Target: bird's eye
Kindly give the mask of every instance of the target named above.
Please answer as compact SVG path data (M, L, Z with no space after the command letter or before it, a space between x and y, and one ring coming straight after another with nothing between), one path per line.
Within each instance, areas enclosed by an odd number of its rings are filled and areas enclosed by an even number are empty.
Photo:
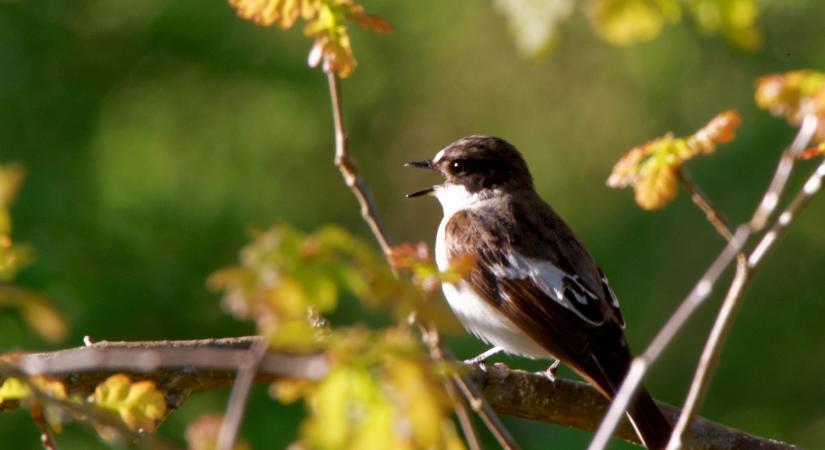
M466 172L467 166L464 160L454 160L450 165L450 172L457 175Z

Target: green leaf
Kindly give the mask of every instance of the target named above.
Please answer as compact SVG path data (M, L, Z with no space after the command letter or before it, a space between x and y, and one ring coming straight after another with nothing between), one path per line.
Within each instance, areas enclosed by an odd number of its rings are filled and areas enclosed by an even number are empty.
M153 381L141 381L133 383L127 375L117 374L108 378L96 387L95 392L89 397L89 401L102 409L116 413L127 426L134 430L140 430L153 431L157 422L165 416L167 411L163 393L157 390Z
M587 14L592 26L601 37L611 43L618 45L628 45L640 42L650 41L658 36L666 24L678 22L681 18L681 6L677 0L591 0L585 3Z

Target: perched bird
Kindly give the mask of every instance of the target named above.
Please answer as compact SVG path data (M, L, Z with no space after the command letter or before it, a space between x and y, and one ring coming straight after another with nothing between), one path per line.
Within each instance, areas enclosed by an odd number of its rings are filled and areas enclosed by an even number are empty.
M555 358L581 375L610 400L614 397L628 370L632 357L623 331L624 323L618 301L605 276L572 231L557 214L535 191L532 177L524 159L515 147L503 139L489 136L469 136L456 141L437 153L432 160L410 162L405 166L434 170L443 176L445 182L407 196L435 195L442 207L444 216L437 231L435 255L438 268L445 271L453 259L465 255L473 256L473 266L459 283L444 283L442 287L447 301L458 318L471 333L495 347L479 356L480 360L498 351L533 358ZM672 428L646 390L642 389L627 411L633 425L649 449L665 448Z

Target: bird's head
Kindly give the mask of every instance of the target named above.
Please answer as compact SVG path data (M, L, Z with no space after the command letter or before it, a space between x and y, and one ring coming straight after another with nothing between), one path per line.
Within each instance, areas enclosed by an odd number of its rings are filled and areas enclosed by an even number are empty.
M513 145L498 137L474 135L457 140L437 153L432 160L407 162L404 166L428 169L439 172L444 179L444 183L406 195L412 197L424 195L435 195L446 210L469 206L469 204L462 204L499 195L533 190L532 178L523 157Z

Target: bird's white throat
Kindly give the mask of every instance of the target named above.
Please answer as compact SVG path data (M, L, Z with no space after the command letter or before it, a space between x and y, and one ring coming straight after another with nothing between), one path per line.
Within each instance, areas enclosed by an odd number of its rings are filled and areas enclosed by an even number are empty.
M443 209L444 217L447 219L457 212L466 209L470 209L478 207L487 199L476 193L469 192L463 185L457 184L444 184L435 186L434 192Z

